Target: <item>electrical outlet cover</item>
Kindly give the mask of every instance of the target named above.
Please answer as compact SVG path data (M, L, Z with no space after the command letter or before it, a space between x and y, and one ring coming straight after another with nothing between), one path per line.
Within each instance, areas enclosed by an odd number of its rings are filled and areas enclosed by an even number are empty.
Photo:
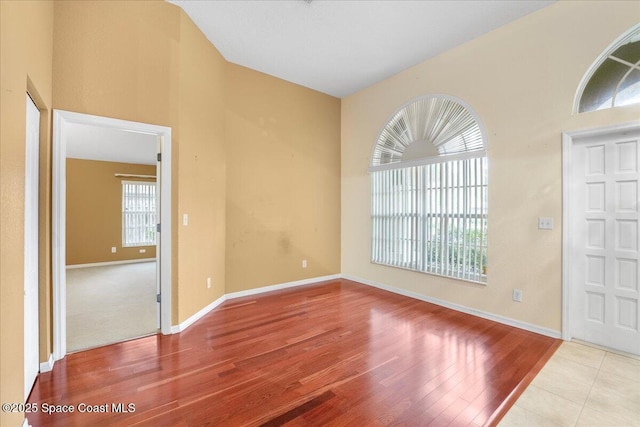
M522 291L518 289L513 289L512 298L514 301L518 302L522 302Z

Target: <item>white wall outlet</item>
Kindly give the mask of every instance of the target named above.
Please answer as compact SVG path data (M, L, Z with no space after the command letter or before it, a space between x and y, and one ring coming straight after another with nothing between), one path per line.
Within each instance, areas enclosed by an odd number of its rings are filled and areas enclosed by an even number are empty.
M212 283L211 278L212 277L208 277L206 283L208 289L211 288Z
M538 227L539 229L552 230L554 226L554 223L553 218L545 217L540 217L538 220Z
M183 214L182 220L182 224L183 226L187 226L189 221L188 214L184 213L186 214Z
M513 289L512 296L513 301L520 302L522 302L522 299L523 295L522 290L517 289Z
M116 253L117 249L116 247L111 247L111 253Z
M307 268L307 260L302 260L302 268Z
M141 249L140 248L139 253L146 253L146 249Z

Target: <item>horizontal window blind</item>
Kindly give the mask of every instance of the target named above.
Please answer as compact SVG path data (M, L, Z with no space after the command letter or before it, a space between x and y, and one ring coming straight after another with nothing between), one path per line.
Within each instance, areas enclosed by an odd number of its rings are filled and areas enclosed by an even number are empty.
M486 282L487 240L487 157L445 162L383 171L372 172L372 262L477 282Z
M122 240L123 247L149 246L156 244L156 225L157 221L156 210L156 183L128 181L122 181L122 229L123 231Z

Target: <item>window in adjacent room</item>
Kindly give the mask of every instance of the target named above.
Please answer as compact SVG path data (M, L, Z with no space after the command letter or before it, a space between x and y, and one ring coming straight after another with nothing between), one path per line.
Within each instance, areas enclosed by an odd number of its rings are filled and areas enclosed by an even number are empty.
M487 163L483 131L474 114L459 100L446 96L426 96L411 102L395 113L382 129L373 149L371 165L372 223L372 245L371 262L476 282L486 282L487 252Z
M151 246L156 244L156 183L128 181L122 181L122 247Z
M640 24L636 26L622 36L608 49L599 57L586 74L578 91L576 110L580 113L633 104L640 103Z

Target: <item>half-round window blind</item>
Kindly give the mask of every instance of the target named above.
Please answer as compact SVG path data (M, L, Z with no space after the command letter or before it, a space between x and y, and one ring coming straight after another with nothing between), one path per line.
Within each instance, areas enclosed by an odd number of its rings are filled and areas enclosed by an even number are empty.
M609 48L605 50L589 69L585 75L577 93L574 110L579 113L605 109L614 107L640 103L640 24L638 24L613 43Z
M482 126L471 109L460 100L444 95L419 97L400 108L385 124L374 144L370 166L371 186L371 262L420 272L445 276L477 283L487 283L487 235L488 167Z
M472 113L459 101L451 97L441 95L439 96L425 96L411 102L396 112L387 122L380 133L374 146L371 161L371 170L386 169L392 165L396 167L403 167L405 163L415 164L421 160L430 159L462 153L475 152L479 156L483 155L485 148L483 134L478 122Z

